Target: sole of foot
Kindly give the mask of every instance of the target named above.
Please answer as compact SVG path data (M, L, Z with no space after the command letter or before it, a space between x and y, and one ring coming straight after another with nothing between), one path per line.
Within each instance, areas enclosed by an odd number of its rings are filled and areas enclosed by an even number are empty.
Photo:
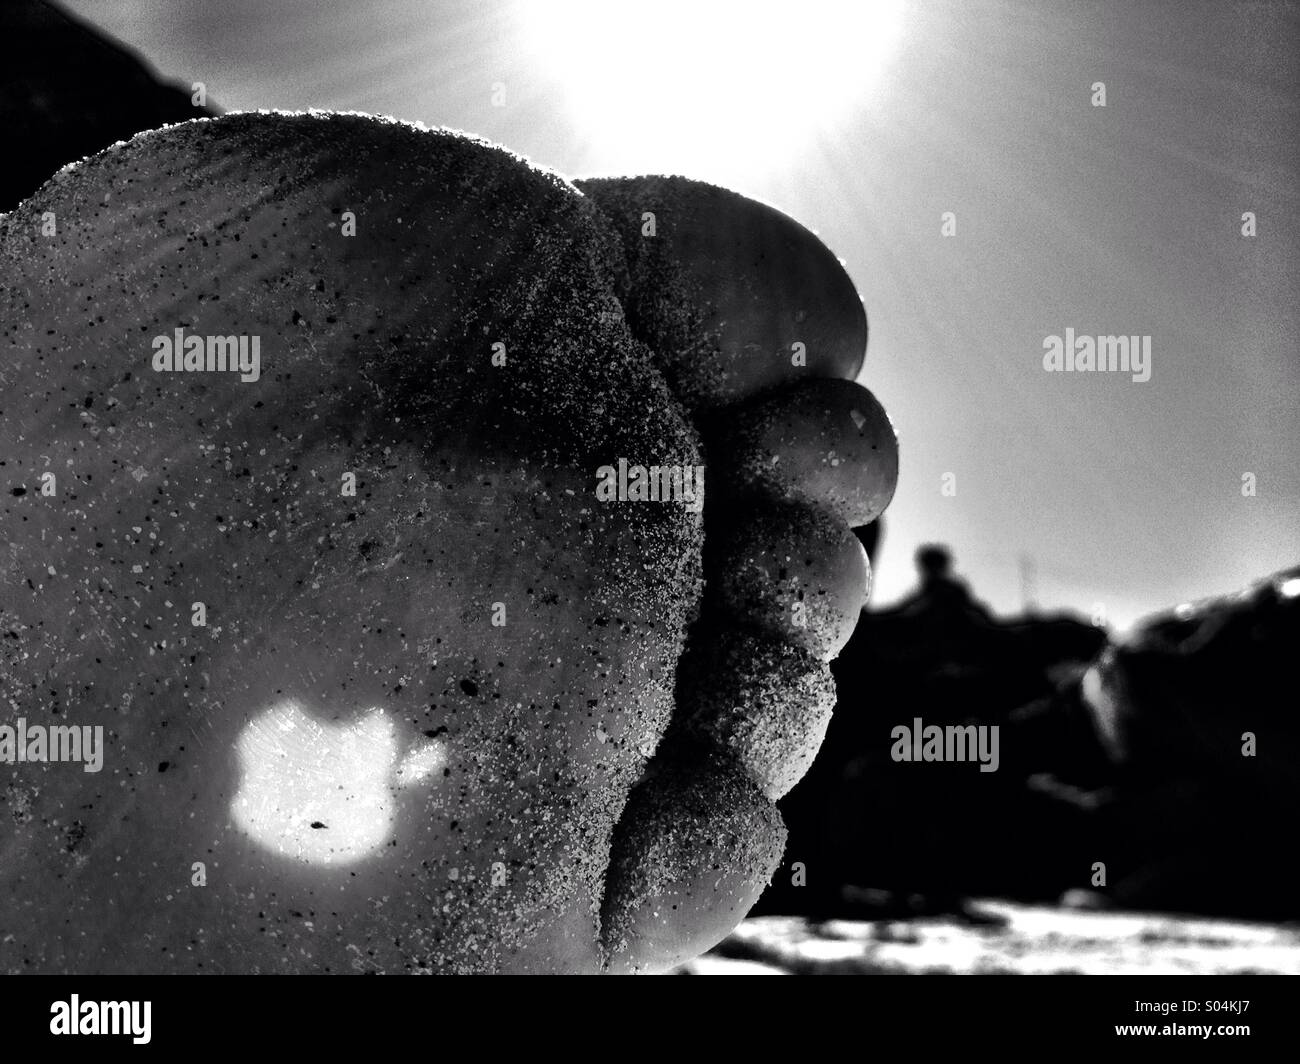
M0 969L12 971L652 971L706 950L742 918L779 863L784 830L772 801L808 767L829 709L825 662L842 644L870 574L845 532L887 502L898 464L892 428L870 394L852 383L866 338L861 303L834 257L808 232L770 208L695 182L654 189L668 251L642 270L618 206L638 207L637 179L604 198L474 138L357 115L255 113L191 122L143 134L60 173L0 222L5 400L0 439L6 479L4 694L31 724L103 729L101 768L31 759L0 765L14 830L0 846L0 924L25 929L0 943ZM667 301L691 308L691 353L675 346ZM731 498L754 514L749 535L730 526ZM693 662L710 662L716 684L700 683ZM609 497L610 470L633 470Z

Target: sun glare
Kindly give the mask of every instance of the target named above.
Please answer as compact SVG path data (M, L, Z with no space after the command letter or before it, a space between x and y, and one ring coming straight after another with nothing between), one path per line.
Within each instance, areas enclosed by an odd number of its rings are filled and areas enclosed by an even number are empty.
M775 3L764 0L658 0L644 5L603 0L558 0L552 3L521 2L517 9L524 46L542 73L559 86L572 119L605 166L625 172L674 169L692 172L790 166L790 156L820 136L833 135L838 125L878 87L903 25L901 0L805 0Z

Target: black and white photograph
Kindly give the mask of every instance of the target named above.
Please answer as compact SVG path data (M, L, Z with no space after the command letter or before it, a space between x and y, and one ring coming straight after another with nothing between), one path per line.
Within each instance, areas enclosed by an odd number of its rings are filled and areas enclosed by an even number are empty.
M2 0L0 26L0 972L16 1049L202 1046L192 1009L220 1028L267 1010L444 1009L423 983L332 980L326 976L697 975L877 976L847 1008L800 990L677 992L679 981L491 991L623 1010L661 1001L748 1030L814 1006L872 1026L972 1015L1007 1046L1209 1044L1226 1057L1287 1043L1289 985L1265 978L1300 971L1300 3L1254 0Z

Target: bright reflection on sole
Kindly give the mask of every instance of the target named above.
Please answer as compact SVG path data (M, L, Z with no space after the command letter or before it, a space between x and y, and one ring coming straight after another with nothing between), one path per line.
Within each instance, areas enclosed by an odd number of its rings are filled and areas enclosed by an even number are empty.
M445 743L429 740L413 748L399 761L396 727L381 708L373 708L355 722L337 725L315 719L296 702L286 701L264 712L245 727L236 744L242 777L230 811L237 827L270 852L312 865L337 865L357 861L378 851L388 840L394 828L397 790L427 779L446 762Z

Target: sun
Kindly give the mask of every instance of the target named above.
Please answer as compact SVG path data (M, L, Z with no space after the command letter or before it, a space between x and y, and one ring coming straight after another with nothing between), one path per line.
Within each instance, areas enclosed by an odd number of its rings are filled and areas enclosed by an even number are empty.
M879 89L904 24L902 0L743 0L657 0L644 4L597 0L521 0L516 10L523 47L542 76L559 94L570 118L611 172L677 171L718 178L727 174L799 167L799 151L845 127L846 120Z

